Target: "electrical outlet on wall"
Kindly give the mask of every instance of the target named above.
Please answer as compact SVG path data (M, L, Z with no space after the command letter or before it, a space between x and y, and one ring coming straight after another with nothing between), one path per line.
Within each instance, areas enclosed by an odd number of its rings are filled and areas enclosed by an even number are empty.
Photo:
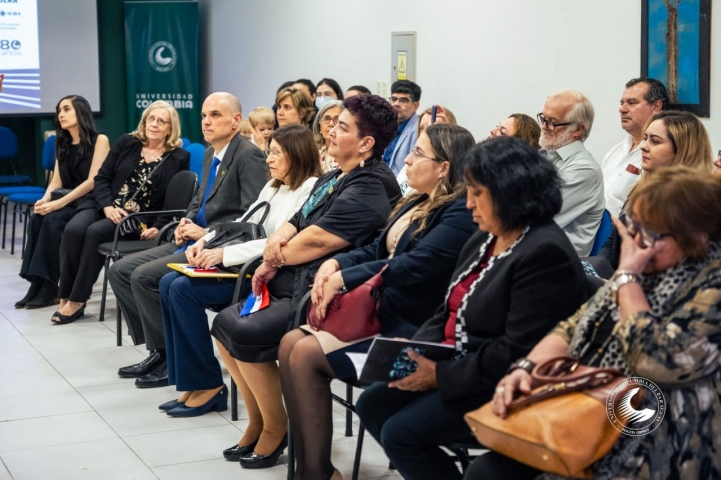
M387 81L383 81L382 84L382 92L381 96L386 99L389 95L388 90L388 83Z
M376 82L376 94L380 96L382 96L382 88L383 82L379 80L379 81Z

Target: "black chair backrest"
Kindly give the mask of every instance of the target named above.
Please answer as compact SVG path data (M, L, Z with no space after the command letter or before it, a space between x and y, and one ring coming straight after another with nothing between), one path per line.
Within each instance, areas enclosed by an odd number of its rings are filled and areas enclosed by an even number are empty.
M171 180L167 188L162 210L183 210L187 209L196 192L197 186L197 175L191 171L180 171Z

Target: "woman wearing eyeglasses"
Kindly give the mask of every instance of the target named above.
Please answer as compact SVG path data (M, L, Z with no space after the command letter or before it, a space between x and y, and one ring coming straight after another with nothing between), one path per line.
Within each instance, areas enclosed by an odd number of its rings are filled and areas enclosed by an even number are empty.
M433 125L420 135L413 151L406 159L410 185L418 192L400 201L391 214L386 229L370 245L336 256L322 264L315 276L312 299L320 318L324 317L329 304L343 287L352 289L364 283L387 266L383 275L384 287L378 314L384 337L411 337L423 322L431 317L441 303L459 253L476 228L465 205L463 175L465 167L464 155L474 144L473 136L461 126ZM286 334L282 341L279 354L282 386L296 445L298 464L295 479L320 479L330 477L334 471L330 458L332 425L330 402L330 379L356 380L356 374L347 352L363 353L368 352L372 339L344 344L328 333L296 330Z
M94 179L95 208L85 210L72 219L64 231L60 248L60 274L59 289L60 307L50 319L56 325L70 323L83 316L86 302L90 297L93 286L103 266L106 257L97 252L102 243L112 241L118 223L129 213L161 210L168 184L175 174L189 168L190 154L181 147L181 129L178 114L174 107L165 101L156 101L143 111L137 130L122 137L113 145ZM148 225L140 224L137 231L126 233L127 238L150 240L156 237L163 226L173 220L168 216L162 215L144 220Z
M632 424L634 429L650 429L649 433L638 436L622 435L609 453L592 466L593 479L617 479L692 480L721 478L721 346L721 210L713 207L721 205L721 178L698 169L678 166L661 168L635 188L628 201L626 223L614 220L622 243L618 270L609 282L573 316L562 322L529 353L524 364L529 367L561 355L577 356L583 365L621 369L627 377L642 377L658 385L665 401L665 418L656 423L660 405L655 395L645 395L637 410L652 409L655 415ZM513 370L498 382L493 400L493 411L503 419L508 415L507 407L519 390L526 393L533 387L529 373L522 367ZM475 461L465 478L510 478L500 473L521 464L492 451ZM513 475L513 479L534 478L541 472L529 470L523 475ZM649 128L647 134L651 139L655 129Z
M338 100L328 100L323 104L314 120L312 130L319 148L319 152L322 170L325 173L337 169L337 163L333 156L329 155L327 150L330 142L330 130L338 123L338 119L342 109L342 101Z
M657 113L650 117L645 127L643 139L639 147L642 153L642 168L643 172L640 179L631 190L638 187L654 175L659 168L666 166L687 166L710 174L714 169L712 150L707 131L700 119L693 114L688 112L670 110ZM618 231L615 227L599 252L599 256L605 258L614 270L618 268L621 248L621 238ZM591 259L589 263L596 264L597 260ZM626 205L621 211L627 211Z

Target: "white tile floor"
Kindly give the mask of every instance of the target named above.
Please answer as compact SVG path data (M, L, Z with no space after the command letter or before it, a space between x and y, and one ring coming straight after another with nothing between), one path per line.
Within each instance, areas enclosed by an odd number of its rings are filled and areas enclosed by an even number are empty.
M123 347L115 346L115 299L110 293L104 322L98 322L101 280L96 285L84 318L70 325L52 326L49 319L55 309L15 310L12 305L25 294L29 284L19 278L20 254L10 255L9 248L0 253L0 480L103 479L107 480L186 479L238 479L279 480L287 478L286 463L261 471L241 470L237 463L224 461L221 454L223 449L236 443L247 423L242 402L239 406L239 422L231 422L230 411L188 419L169 418L157 409L157 405L176 397L173 387L138 390L131 380L117 378L118 367L138 362L147 354L144 346L133 347L129 337L124 336ZM344 415L341 408L335 405L332 460L346 479L350 478L357 437L344 437ZM366 434L359 478L401 478L396 472L388 470L388 461L377 443ZM339 394L344 391L343 385L333 385ZM358 420L354 418L356 434ZM288 461L284 454L280 462Z

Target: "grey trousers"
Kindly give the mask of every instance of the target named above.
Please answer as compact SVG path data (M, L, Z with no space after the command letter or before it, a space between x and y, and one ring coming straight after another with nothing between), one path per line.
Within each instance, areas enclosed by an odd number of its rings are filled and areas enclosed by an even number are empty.
M167 267L167 263L187 263L185 253L174 254L180 247L171 242L154 248L127 256L114 263L108 271L108 278L120 308L128 326L130 335L135 345L145 343L148 350L165 349L164 330L161 316L160 305L159 283L163 276L173 270Z

